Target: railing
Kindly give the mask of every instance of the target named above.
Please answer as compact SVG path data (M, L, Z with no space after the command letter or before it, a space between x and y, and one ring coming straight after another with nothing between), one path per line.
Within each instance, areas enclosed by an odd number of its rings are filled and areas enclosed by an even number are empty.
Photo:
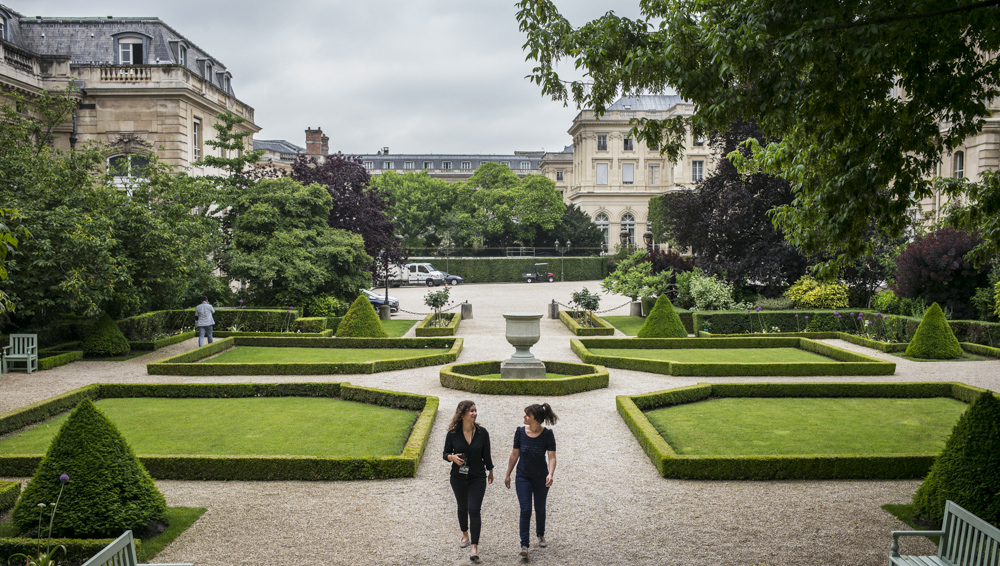
M31 53L20 49L6 42L2 42L3 58L6 63L11 66L29 73L35 72L33 62L35 58Z
M103 66L99 68L100 72L100 80L103 82L147 82L152 80L153 71L151 66L140 66L128 65L126 66Z

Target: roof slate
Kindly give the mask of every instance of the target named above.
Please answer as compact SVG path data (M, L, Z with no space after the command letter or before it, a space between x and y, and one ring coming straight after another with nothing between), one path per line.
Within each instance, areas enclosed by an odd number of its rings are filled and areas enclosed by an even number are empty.
M635 111L664 110L668 110L679 104L688 104L688 102L678 95L642 95L635 97L622 97L607 108L609 110L631 110ZM625 107L630 105L630 109Z

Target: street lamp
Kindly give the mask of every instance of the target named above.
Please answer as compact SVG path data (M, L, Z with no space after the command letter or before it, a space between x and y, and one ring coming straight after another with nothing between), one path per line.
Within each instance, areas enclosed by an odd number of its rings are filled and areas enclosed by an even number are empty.
M653 236L652 232L647 230L643 236L644 243L646 244L647 252L650 253L652 252Z
M571 242L567 239L565 247L561 247L559 241L556 239L554 243L556 251L560 252L561 260L561 276L560 280L564 282L564 259L563 257L566 252L570 250L571 246Z
M630 244L631 235L627 229L623 228L620 233L620 240L623 247L628 248Z
M450 273L450 255L454 252L455 246L449 235L446 235L445 239L441 241L440 250L446 257L446 272Z

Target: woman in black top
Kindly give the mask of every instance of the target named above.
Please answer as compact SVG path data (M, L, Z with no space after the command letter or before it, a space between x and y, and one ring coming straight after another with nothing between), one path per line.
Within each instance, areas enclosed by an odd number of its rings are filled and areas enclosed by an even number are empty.
M478 549L481 527L481 508L487 484L493 482L493 466L489 435L486 429L476 423L477 411L475 404L467 400L459 403L448 429L443 454L444 459L452 463L451 469L450 482L457 501L459 524L463 534L460 545L463 549L471 544L470 557L472 561L479 561Z
M553 426L557 421L557 416L548 403L530 405L525 408L524 422L525 426L516 429L513 446L504 483L509 490L511 481L510 476L516 463L517 469L515 484L520 507L520 523L521 557L527 557L529 545L529 530L533 498L536 514L536 533L540 547L545 548L547 544L544 538L545 532L545 505L548 491L552 484L554 472L556 468L556 445L553 430L543 427L542 422Z

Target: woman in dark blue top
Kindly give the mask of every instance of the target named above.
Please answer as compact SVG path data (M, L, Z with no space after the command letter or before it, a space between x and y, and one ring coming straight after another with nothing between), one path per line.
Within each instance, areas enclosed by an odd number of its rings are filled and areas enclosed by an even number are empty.
M479 560L478 547L481 529L481 508L487 484L493 482L493 466L489 435L486 429L476 423L477 411L475 404L467 400L459 403L448 429L443 454L444 459L452 463L450 481L457 502L459 522L463 535L459 546L463 548L471 545L470 558L474 563Z
M536 514L536 532L539 546L543 548L547 546L544 536L545 532L545 505L548 491L552 484L554 472L556 468L556 445L553 430L544 427L543 422L553 426L557 421L557 416L548 403L530 405L525 408L524 422L525 426L516 429L512 450L504 483L509 490L511 481L510 476L516 464L516 491L520 506L520 532L521 548L520 555L524 557L528 556L530 519L533 498Z

